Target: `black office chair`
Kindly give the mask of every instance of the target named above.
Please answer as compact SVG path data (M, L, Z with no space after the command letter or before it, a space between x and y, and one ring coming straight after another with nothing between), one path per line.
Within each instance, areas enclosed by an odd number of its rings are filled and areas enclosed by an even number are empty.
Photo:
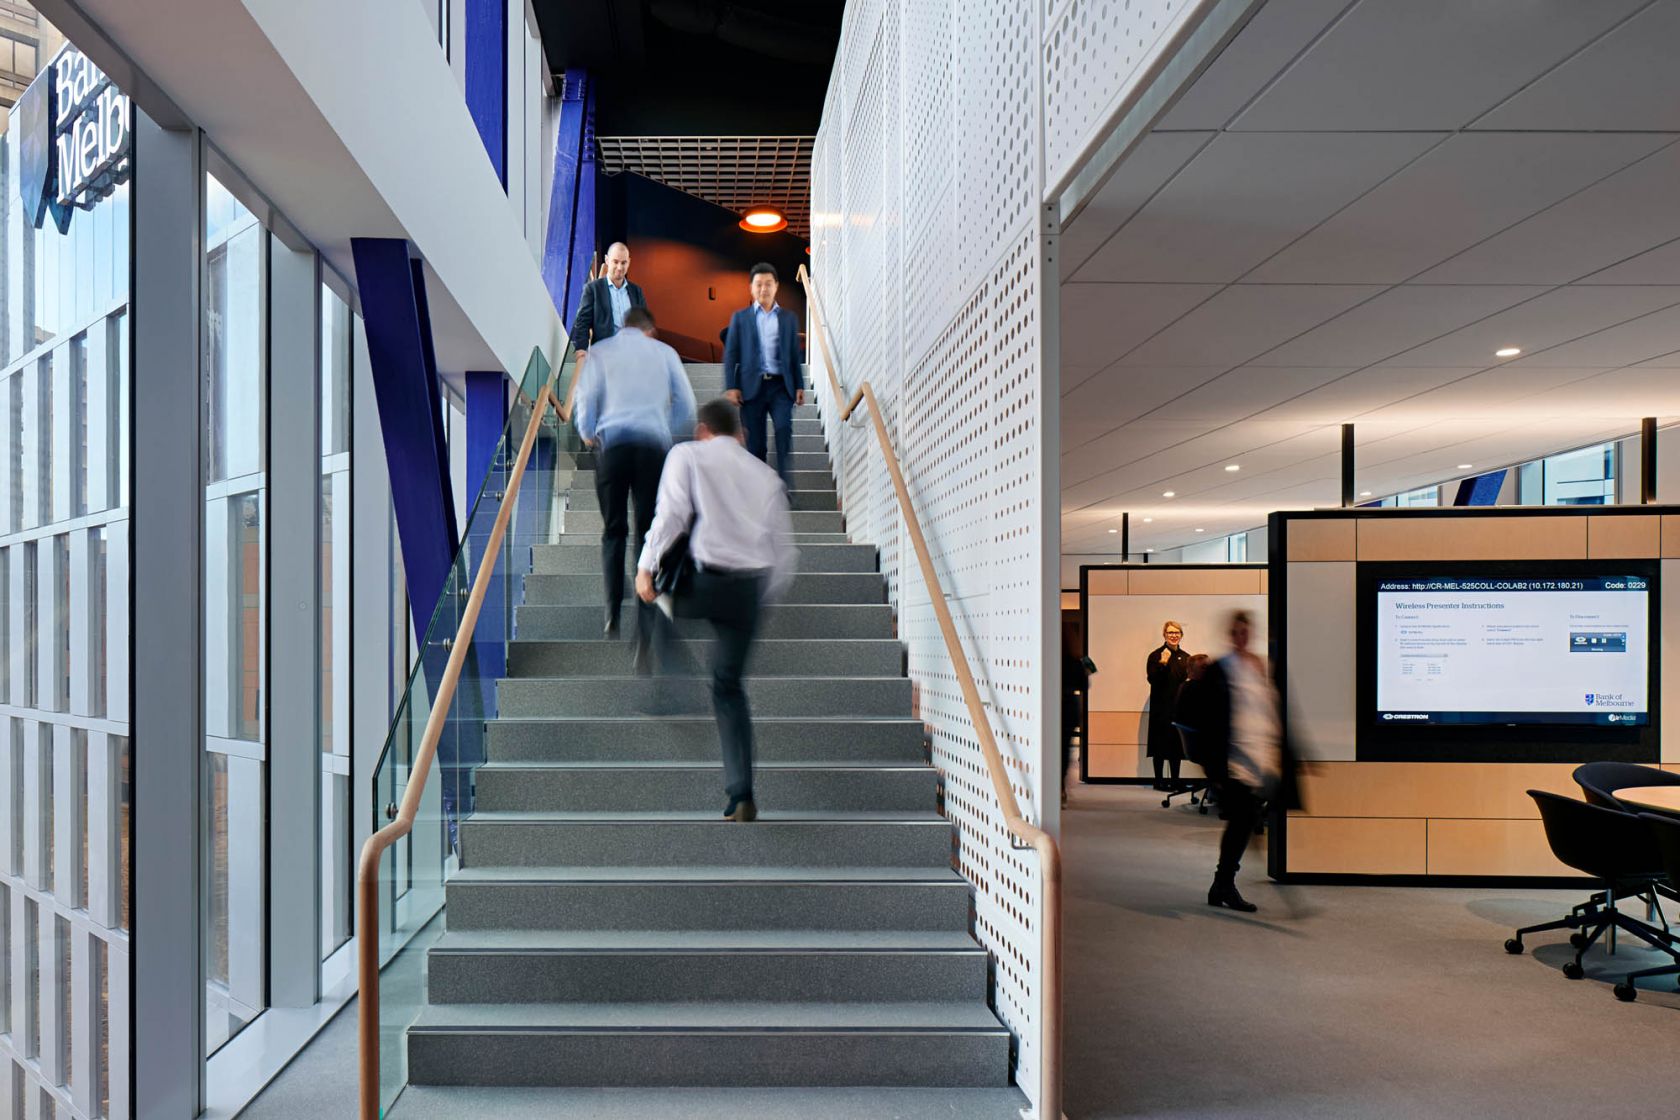
M1208 807L1213 804L1215 795L1211 782L1204 777L1183 781L1179 788L1170 790L1162 802L1162 808L1169 808L1174 797L1188 795L1190 804L1198 807L1198 811L1204 815L1208 812ZM1195 733L1193 729L1184 724L1175 722L1173 725L1180 738L1184 756L1187 760L1191 755L1191 738Z
M1618 801L1614 795L1617 790L1640 786L1680 785L1680 775L1649 766L1623 762L1599 761L1582 764L1573 771L1572 777L1582 790L1588 802L1606 808L1638 813L1640 809Z
M1665 814L1640 813L1637 818L1648 828L1660 854L1671 887L1680 891L1680 818ZM1629 973L1613 990L1616 997L1624 1002L1636 1000L1635 981L1641 978L1669 975L1680 975L1680 962L1672 965L1650 968Z
M1548 843L1557 860L1598 880L1605 888L1560 919L1519 929L1504 944L1508 954L1523 953L1523 937L1531 933L1564 928L1576 931L1569 940L1577 955L1561 969L1568 979L1583 977L1582 956L1608 930L1621 929L1680 960L1676 940L1666 932L1624 914L1614 906L1617 898L1643 893L1667 875L1651 831L1636 815L1537 790L1528 790L1539 809Z

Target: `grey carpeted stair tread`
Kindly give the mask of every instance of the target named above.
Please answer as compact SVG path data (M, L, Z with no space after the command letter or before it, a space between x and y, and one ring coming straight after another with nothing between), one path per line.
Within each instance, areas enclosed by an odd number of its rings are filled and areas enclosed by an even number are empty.
M967 931L897 930L819 930L683 931L657 930L604 931L592 930L450 930L444 933L431 947L431 953L492 952L610 952L709 953L741 951L755 953L775 951L810 953L892 951L984 953Z
M550 764L533 767L504 763L477 770L477 806L482 810L574 810L631 811L714 810L723 785L722 767L576 768ZM754 776L757 801L783 811L908 810L924 807L937 800L938 776L926 765L918 767L758 768Z
M658 679L629 677L605 688L601 681L584 678L513 678L497 681L498 712L510 717L580 717L645 714L660 711L670 714L697 714L711 711L710 680L688 677ZM753 716L909 716L912 710L912 683L904 677L758 677L747 686Z
M874 572L799 572L779 600L784 605L833 604L876 604L885 602L885 587L881 576ZM595 572L526 575L523 581L525 605L563 605L580 603L601 604L604 594L601 574L598 568ZM634 594L633 587L627 579L623 594L627 600Z
M774 882L849 883L967 883L960 873L949 867L938 868L885 866L835 867L764 867L752 865L606 866L506 867L463 867L451 878L450 883L595 883L612 882L705 884Z
M488 758L515 761L695 762L717 764L719 757L716 724L710 713L687 716L651 718L527 719L497 719L485 728ZM755 757L761 763L790 760L904 761L925 764L926 730L915 718L828 718L791 717L755 719Z
M604 1030L865 1030L925 1030L1008 1034L983 1002L961 1000L860 1004L841 1002L782 1003L758 1001L519 1004L456 1004L424 1007L411 1030L422 1032L442 1029L544 1031Z
M1028 1103L1019 1089L923 1088L758 1088L754 1087L649 1089L641 1088L507 1088L410 1086L386 1114L387 1120L462 1120L467 1117L496 1117L500 1120L550 1120L564 1116L587 1117L591 1120L1019 1120Z
M873 546L840 542L833 543L811 542L800 544L796 542L799 552L799 571L807 573L856 572L878 573L877 553ZM540 544L533 547L531 561L533 574L583 573L600 577L601 565L598 538L573 538L559 544ZM634 567L635 557L627 557L627 571Z
M808 676L816 674L877 676L903 672L905 650L895 639L772 640L755 643L747 663L747 676ZM628 642L611 640L550 641L517 639L508 646L508 673L509 677L622 676L633 666L633 647ZM711 659L712 641L700 638L688 638L678 641L676 654L692 675L703 672Z

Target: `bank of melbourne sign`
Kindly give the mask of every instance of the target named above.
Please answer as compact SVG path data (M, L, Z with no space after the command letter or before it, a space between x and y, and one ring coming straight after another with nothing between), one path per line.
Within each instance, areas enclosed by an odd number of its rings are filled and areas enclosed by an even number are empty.
M66 43L18 100L16 124L20 145L19 185L27 221L40 229L49 213L58 231L66 232L75 209L89 210L131 174L131 101L72 44Z

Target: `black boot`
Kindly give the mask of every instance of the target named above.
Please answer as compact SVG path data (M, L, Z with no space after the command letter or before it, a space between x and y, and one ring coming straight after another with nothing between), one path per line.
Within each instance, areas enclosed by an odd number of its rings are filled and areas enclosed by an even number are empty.
M1208 895L1208 905L1217 907L1223 906L1239 912L1250 913L1257 911L1258 907L1243 898L1233 882L1223 882L1216 880L1210 888Z

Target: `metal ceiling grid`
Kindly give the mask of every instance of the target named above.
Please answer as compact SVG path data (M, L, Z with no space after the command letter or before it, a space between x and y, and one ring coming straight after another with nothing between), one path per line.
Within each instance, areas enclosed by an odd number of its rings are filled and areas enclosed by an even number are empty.
M815 136L602 136L597 138L602 169L609 174L630 171L741 214L753 206L773 206L786 215L789 233L806 240L810 233L810 175Z

